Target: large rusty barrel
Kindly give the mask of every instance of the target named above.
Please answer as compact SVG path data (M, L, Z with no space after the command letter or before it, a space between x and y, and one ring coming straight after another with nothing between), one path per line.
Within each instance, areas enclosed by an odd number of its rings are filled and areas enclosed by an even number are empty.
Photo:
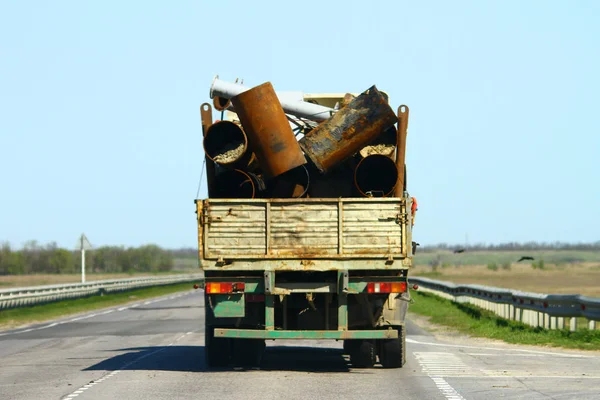
M386 197L392 194L397 183L398 177L398 169L394 160L387 156L379 154L375 154L363 158L356 167L354 177L356 187L363 196L370 197Z
M248 143L246 135L240 126L230 121L217 121L208 128L203 143L205 154L214 162L224 166L236 166L245 167L252 155L248 150Z
M264 183L260 177L252 173L236 169L229 169L231 170L226 170L217 175L216 175L211 192L213 193L212 197L217 198L253 198L257 196L259 192L265 189Z
M267 178L275 177L301 165L305 164L306 160L294 135L284 111L270 82L258 86L239 94L231 99L248 139L249 146L256 156L257 161Z
M396 123L397 119L395 114L388 104L386 97L374 85L354 99L345 107L340 110L329 119L319 125L298 142L306 155L321 173L325 173L332 167L338 164L354 154L367 144L376 138L385 130Z

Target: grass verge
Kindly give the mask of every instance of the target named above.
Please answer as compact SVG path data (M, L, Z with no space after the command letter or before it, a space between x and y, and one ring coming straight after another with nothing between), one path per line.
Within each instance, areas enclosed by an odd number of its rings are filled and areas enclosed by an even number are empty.
M560 330L546 330L542 328L534 328L516 321L505 320L490 312L478 308L469 304L463 304L444 299L428 293L420 292L411 292L414 302L410 305L409 310L414 313L429 317L432 323L450 327L460 332L473 336L502 340L509 343L519 344L548 346L588 350L600 350L600 331L592 331L585 328L572 333L568 329Z
M129 291L101 296L94 296L72 300L68 300L28 307L5 310L0 311L0 329L8 329L27 324L41 322L78 313L119 305L126 303L192 289L192 283L181 283L171 285L154 287Z

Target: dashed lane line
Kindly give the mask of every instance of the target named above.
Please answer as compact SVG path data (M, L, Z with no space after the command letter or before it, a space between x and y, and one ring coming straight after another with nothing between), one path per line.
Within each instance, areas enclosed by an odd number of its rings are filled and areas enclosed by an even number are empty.
M77 389L73 392L67 395L62 398L64 400L68 400L73 399L77 397L93 386L99 384L123 371L125 369L148 357L152 356L165 350L172 346L180 340L189 335L193 333L193 331L191 331L181 335L167 345L149 353L143 355L127 363L122 366L117 370L112 371L95 381L93 381Z
M447 400L465 400L444 378L444 376L463 376L473 374L475 371L464 363L459 357L452 353L440 352L415 352L414 355L421 366L423 372L432 379L436 386Z

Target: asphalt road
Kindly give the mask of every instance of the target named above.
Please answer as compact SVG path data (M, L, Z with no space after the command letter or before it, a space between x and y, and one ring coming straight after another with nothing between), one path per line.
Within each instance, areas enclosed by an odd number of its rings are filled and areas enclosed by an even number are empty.
M247 370L237 369L209 371L204 364L203 331L202 325L204 309L201 291L193 291L91 313L17 330L0 332L0 399L171 399L188 398L251 399L446 399L450 400L469 399L600 399L600 358L598 354L487 343L479 340L438 340L409 321L407 363L403 369L356 369L349 366L348 359L341 352L342 343L333 341L269 341L260 369Z

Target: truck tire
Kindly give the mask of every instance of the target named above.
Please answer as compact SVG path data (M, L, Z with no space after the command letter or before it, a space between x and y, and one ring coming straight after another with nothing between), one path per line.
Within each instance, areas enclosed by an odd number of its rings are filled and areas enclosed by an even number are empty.
M379 341L379 361L384 368L400 368L406 363L406 335L404 326L400 326L395 328L397 329L400 337L396 339L387 339Z
M353 352L356 347L357 341L355 340L344 340L343 343L343 354L345 354L349 355Z
M232 354L232 340L230 339L221 338L215 339L214 336L214 327L207 326L205 334L205 360L206 364L209 368L222 367L228 366L231 360Z
M234 364L243 367L249 367L251 368L260 366L262 358L266 345L264 339L233 339L234 357Z
M353 366L357 368L372 368L376 361L376 347L374 341L370 340L354 340L352 344L349 349L350 353L350 360Z

